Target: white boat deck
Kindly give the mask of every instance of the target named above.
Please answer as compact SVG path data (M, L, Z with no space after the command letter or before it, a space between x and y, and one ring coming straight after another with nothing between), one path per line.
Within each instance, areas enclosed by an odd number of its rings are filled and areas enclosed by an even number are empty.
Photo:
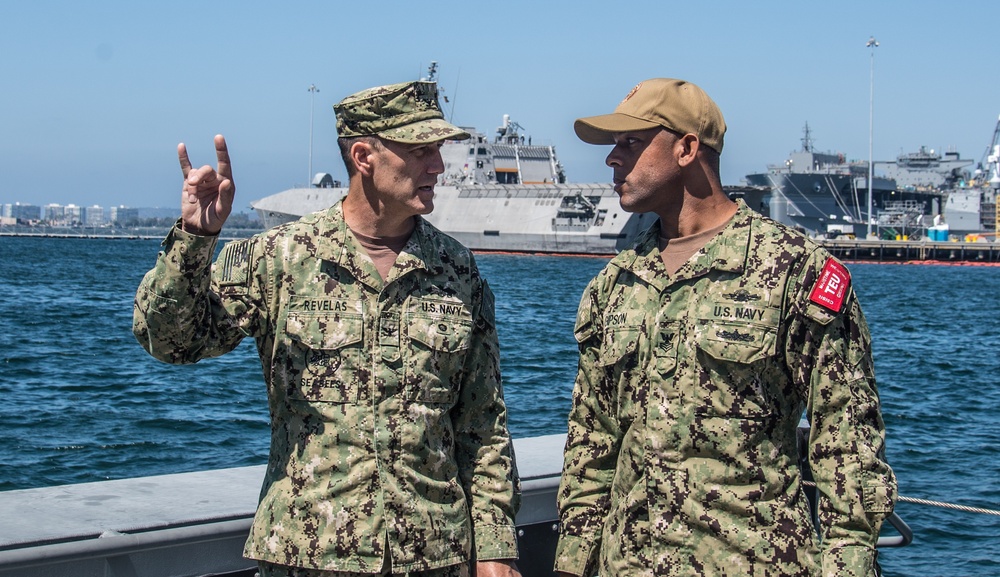
M58 575L66 577L138 577L235 574L255 565L240 555L257 502L265 466L255 466L0 492L0 577L36 577ZM546 523L549 533L556 518L555 499L566 435L554 435L514 440L515 452L522 482L523 504L516 521L519 527Z

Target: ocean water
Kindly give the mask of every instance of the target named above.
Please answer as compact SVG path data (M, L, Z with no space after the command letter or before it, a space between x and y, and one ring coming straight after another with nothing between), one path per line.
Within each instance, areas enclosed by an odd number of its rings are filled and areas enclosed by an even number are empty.
M266 461L268 429L265 395L255 351L249 340L228 356L182 367L161 364L141 350L131 334L131 302L142 275L154 264L158 241L0 237L0 416L0 491L178 472L262 464ZM888 437L888 457L897 474L902 496L1000 510L1000 424L996 416L1000 403L1000 267L852 264L850 268L869 322ZM479 255L480 267L496 294L504 379L512 433L521 437L565 432L576 359L572 329L576 306L585 283L607 262L603 258ZM880 551L886 576L992 576L1000 574L995 542L1000 535L1000 517L902 501L896 510L915 532L914 542L907 547Z

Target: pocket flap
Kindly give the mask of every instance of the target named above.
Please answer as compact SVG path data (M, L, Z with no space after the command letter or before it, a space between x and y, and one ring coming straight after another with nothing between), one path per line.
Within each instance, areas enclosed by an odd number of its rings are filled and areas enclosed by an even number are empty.
M431 349L444 352L457 352L468 348L471 334L471 321L460 320L451 318L437 318L421 315L415 315L410 318L408 330L408 335L411 339L421 343Z
M290 312L287 317L285 331L293 339L298 341L312 349L327 350L333 350L356 344L362 341L363 335L363 318L361 314L351 312L317 313Z

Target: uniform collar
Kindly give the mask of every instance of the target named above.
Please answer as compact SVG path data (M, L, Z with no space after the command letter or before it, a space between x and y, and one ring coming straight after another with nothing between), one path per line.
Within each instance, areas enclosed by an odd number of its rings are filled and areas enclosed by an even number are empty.
M413 233L396 260L396 268L402 269L402 275L411 270L424 270L437 271L443 269L443 262L442 255L432 238L437 233L436 229L422 217L418 215L415 218L415 227Z
M369 286L380 288L384 284L370 259L364 256L365 250L347 226L343 211L342 199L324 212L312 223L316 232L314 239L317 257L333 262L350 271L355 278ZM403 267L403 274L412 270L436 270L442 268L442 259L432 240L433 228L421 217L417 215L414 231L400 253L390 277L394 279L396 267Z
M633 248L622 252L615 259L615 263L622 268L630 271L645 282L662 288L676 281L705 275L714 270L741 273L746 269L754 220L752 211L742 200L737 199L738 210L725 228L713 238L697 253L672 277L668 276L660 256L659 245L660 221L656 222L639 236Z

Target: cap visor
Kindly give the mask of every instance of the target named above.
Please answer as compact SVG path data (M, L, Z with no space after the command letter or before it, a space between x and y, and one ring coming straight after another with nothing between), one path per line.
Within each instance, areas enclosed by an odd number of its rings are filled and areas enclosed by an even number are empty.
M574 124L574 130L580 139L590 144L614 144L613 134L625 132L646 130L659 127L657 123L619 113L577 119Z
M396 142L411 144L417 144L447 140L464 140L472 137L469 133L454 125L442 119L429 119L380 132L377 136Z

